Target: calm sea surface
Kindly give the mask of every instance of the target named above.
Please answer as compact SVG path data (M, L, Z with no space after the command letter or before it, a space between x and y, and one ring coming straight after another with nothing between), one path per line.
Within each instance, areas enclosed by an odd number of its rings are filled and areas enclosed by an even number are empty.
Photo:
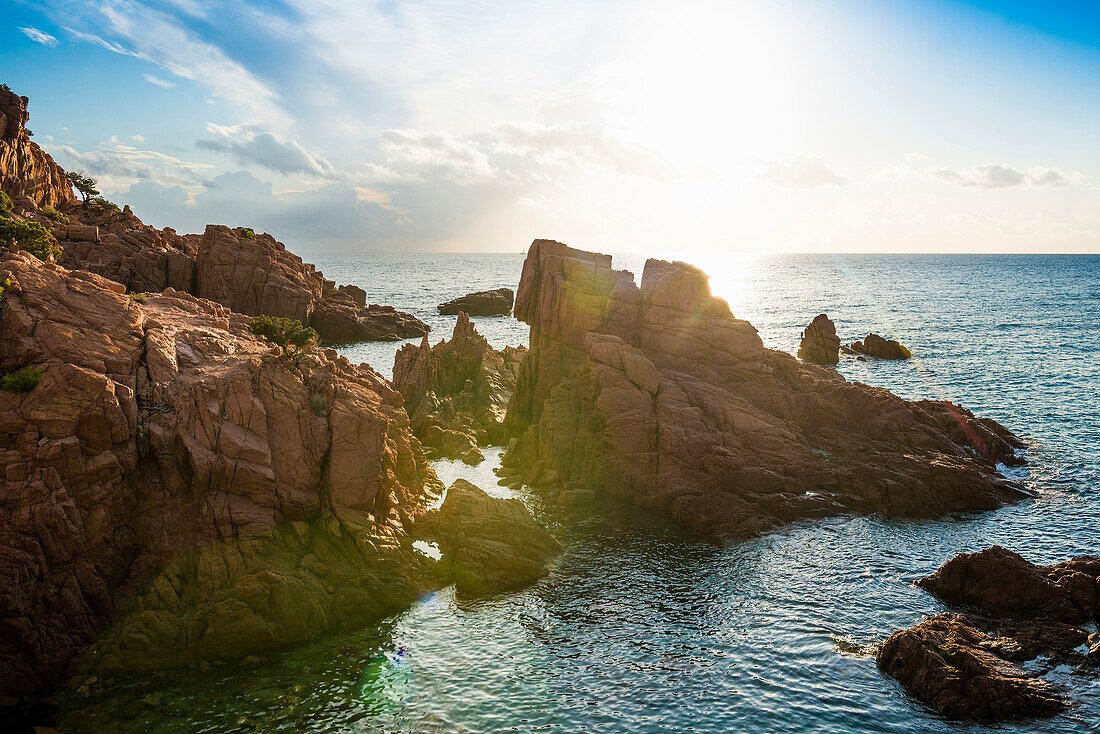
M920 523L853 516L796 524L757 539L719 547L697 541L655 519L624 510L555 528L567 548L549 577L523 592L470 603L444 590L376 626L269 655L259 665L190 673L128 686L103 698L74 701L65 727L74 731L211 732L416 732L579 731L638 732L1100 732L1100 684L1056 671L1047 676L1067 688L1076 704L1054 720L995 728L946 722L880 674L866 652L890 634L946 607L911 583L955 554L1000 543L1044 564L1100 549L1100 256L779 256L760 260L701 260L716 293L759 329L766 346L794 352L803 326L823 310L833 318L844 342L874 331L902 340L916 355L910 362L844 362L839 369L849 378L888 388L908 398L947 398L1000 421L1030 441L1029 466L1008 473L1039 491L1040 499L993 512ZM371 300L411 311L433 325L432 342L449 335L455 318L436 316L434 305L469 291L517 284L522 255L376 255L314 259L328 277L365 287ZM478 468L442 461L435 468L446 483L461 476L500 496L510 495L491 474L500 452L492 449ZM511 318L474 319L493 345L526 343L527 327ZM389 377L397 344L364 344L341 350L355 362L366 361ZM640 272L641 258L616 257L616 266Z

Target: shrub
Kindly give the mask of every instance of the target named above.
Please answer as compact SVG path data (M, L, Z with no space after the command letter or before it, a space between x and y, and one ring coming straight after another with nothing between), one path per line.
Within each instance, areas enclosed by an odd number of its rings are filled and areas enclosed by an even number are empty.
M94 205L117 212L121 211L119 206L101 196L95 196L89 201Z
M4 192L0 191L0 215L6 216L10 214L14 206L13 202L9 196Z
M10 392L28 392L38 385L41 377L42 371L33 367L26 367L21 370L7 374L0 378L0 389Z
M0 90L6 91L9 92L11 91L9 86L5 83L0 83Z
M313 392L309 398L309 404L313 413L318 416L324 416L329 412L330 406L328 399L321 393Z
M317 338L316 330L305 326L299 320L262 315L251 318L248 329L251 333L265 338L279 346L284 355L290 353L292 346L295 351L300 351L313 344Z
M61 254L61 249L52 239L47 229L39 223L0 217L0 244L5 245L13 238L21 249L30 253L41 260L46 260L51 253L56 257Z
M42 214L53 221L63 223L68 221L68 217L52 207L47 206L42 208Z
M142 292L131 292L127 295L133 300L139 303L145 303L147 298L147 294Z
M240 236L247 239L251 239L255 238L255 234L253 229L244 227L240 227L239 230Z

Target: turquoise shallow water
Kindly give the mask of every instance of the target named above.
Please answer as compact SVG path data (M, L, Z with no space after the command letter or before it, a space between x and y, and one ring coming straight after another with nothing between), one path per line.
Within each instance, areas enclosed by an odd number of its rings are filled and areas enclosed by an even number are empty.
M879 673L865 651L891 633L945 607L911 583L953 555L999 542L1041 563L1100 550L1100 417L1100 257L980 256L781 256L758 261L700 262L712 274L714 290L729 300L735 314L756 324L767 346L793 352L804 324L821 311L829 312L846 342L875 330L908 344L916 358L909 362L842 362L845 376L889 388L906 397L950 398L1004 423L1030 441L1030 465L1010 473L1040 492L1040 499L993 512L918 523L852 516L797 524L759 538L719 547L696 541L658 520L621 508L556 529L567 548L549 577L525 591L484 601L462 601L445 589L380 625L266 656L260 664L135 684L91 701L66 719L76 731L478 732L499 731L728 732L1100 732L1100 685L1072 675L1050 674L1076 701L1068 712L1051 720L996 728L945 722ZM384 256L316 259L327 276L366 287L371 300L414 311L434 325L433 341L448 335L453 319L433 316L433 305L465 291L516 284L522 256ZM477 468L441 461L436 468L445 483L462 475L496 494L508 495L491 474L499 452ZM512 319L476 319L478 328L497 346L525 341L526 327ZM352 360L369 362L389 376L396 345L369 344L343 350ZM615 263L640 272L641 259L625 257Z

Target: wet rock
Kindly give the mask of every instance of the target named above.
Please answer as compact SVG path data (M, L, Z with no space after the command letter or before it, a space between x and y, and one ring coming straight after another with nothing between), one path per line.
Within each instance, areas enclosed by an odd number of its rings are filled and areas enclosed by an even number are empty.
M908 402L882 389L847 381L840 374L765 348L752 325L733 316L725 302L711 296L706 274L687 264L648 260L639 289L630 273L612 269L610 256L580 251L552 241L536 240L527 255L516 299L515 316L530 325L530 351L521 365L505 423L516 443L503 458L530 485L579 481L594 492L667 513L675 522L703 536L720 539L751 535L791 520L849 512L877 512L891 516L934 517L955 511L991 509L1030 495L996 472L993 461L1013 461L1019 440L1002 427L946 402Z
M495 498L465 480L459 479L450 486L442 506L421 520L420 530L438 543L443 555L443 562L453 576L458 591L463 594L478 595L521 588L547 575L550 561L562 550L560 544L538 524L521 500Z
M825 313L815 317L803 333L797 355L801 360L820 364L833 365L839 362L840 339L836 334L835 326Z
M899 680L914 695L930 705L945 717L972 720L1008 720L1050 716L1062 711L1067 705L1066 699L1055 687L996 654L998 640L977 628L966 616L955 614L941 614L930 618L915 627L895 633L882 645L876 657L878 665L883 672Z
M1028 661L1045 661L1046 668L1069 665L1082 675L1096 676L1097 667L1090 648L1095 636L1079 625L1095 621L1100 612L1100 557L1083 556L1050 566L1038 566L1001 547L994 546L980 552L955 556L931 576L920 579L917 584L953 604L967 606L974 614L941 614L891 636L876 656L881 670L902 682L910 692L945 715L956 718L987 720L1018 719L1053 715L1068 705L1064 693L1016 664Z
M895 340L888 340L876 334L870 333L861 341L857 341L848 346L852 352L880 359L893 360L902 360L911 358L911 351Z
M441 315L456 315L460 313L465 313L471 316L484 316L509 315L512 310L514 298L513 290L506 288L496 289L471 293L439 305L438 310Z

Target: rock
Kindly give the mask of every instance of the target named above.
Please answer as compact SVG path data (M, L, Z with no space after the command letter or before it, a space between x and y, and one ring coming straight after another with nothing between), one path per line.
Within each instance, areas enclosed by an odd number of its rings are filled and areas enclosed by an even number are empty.
M1064 693L1016 665L1029 660L1045 660L1048 667L1071 665L1079 674L1096 676L1096 668L1089 645L1094 637L1082 626L1100 616L1100 556L1083 556L1050 566L1035 566L1011 551L995 546L980 552L956 556L930 576L920 579L917 584L953 604L964 605L980 615L939 614L912 628L894 633L876 655L880 670L902 682L910 692L948 717L983 720L998 720L1051 716L1067 706Z
M883 644L876 656L878 665L883 672L899 680L914 695L948 718L989 721L1022 719L1055 715L1066 708L1067 703L1063 695L1053 686L997 655L994 649L997 640L974 626L966 616L954 614L941 614L930 618L915 627L895 633Z
M911 351L895 340L888 340L872 332L863 340L852 343L848 348L853 352L881 359L894 360L902 360L911 358Z
M482 291L468 294L439 305L438 310L441 315L456 315L460 313L465 313L471 316L484 316L509 315L512 310L514 298L513 290L506 288L499 288L492 290Z
M835 326L825 313L815 317L803 333L797 355L802 360L819 364L834 365L839 362L840 339L836 334Z
M11 279L0 312L0 374L32 365L43 371L38 385L28 393L0 392L0 617L2 627L0 696L20 698L48 690L66 677L78 655L99 640L82 662L87 674L131 675L202 660L237 659L269 647L309 639L326 629L394 611L417 597L430 581L421 557L410 546L407 530L441 488L411 430L398 393L376 372L314 349L291 360L247 331L248 319L221 305L170 289L139 301L121 293L122 285L86 271L71 270L20 253L0 255L0 280Z
M415 432L425 444L446 458L458 458L473 453L478 445L504 443L503 421L508 402L515 387L519 366L526 354L524 347L508 347L497 351L478 333L467 315L460 312L450 341L444 340L432 347L425 335L420 345L407 344L395 355L393 384L402 395Z
M29 118L28 99L6 89L0 89L0 190L12 198L29 197L35 205L57 207L73 201L72 187L66 178L63 170L32 140L25 126Z
M461 460L468 465L474 466L482 462L485 458L481 451L476 446L469 449L460 456Z
M1074 624L1092 621L1100 612L1100 556L1083 556L1051 566L1036 566L1015 553L999 546L993 546L980 552L957 555L932 575L919 580L917 584L951 604L968 605L986 614L1002 617L1023 618L1043 617Z
M98 227L91 225L86 225L70 224L66 229L66 239L76 242L90 242L95 243L99 241L99 236Z
M552 536L539 526L521 500L494 498L464 479L458 479L449 488L441 508L424 517L421 528L439 544L445 566L452 573L459 594L478 595L521 588L545 576L550 562L562 549Z
M530 349L520 368L504 425L517 442L502 459L530 484L579 481L594 492L667 513L677 524L708 538L725 539L754 534L796 519L854 512L903 517L937 517L949 512L991 509L1030 495L995 471L994 462L1014 461L1020 442L1007 429L946 402L908 402L882 389L847 381L835 371L803 363L786 354L765 348L752 325L733 316L725 302L711 296L705 273L687 264L648 260L639 289L629 272L612 270L610 256L578 251L556 242L535 240L526 259L516 299L515 316L530 325Z

